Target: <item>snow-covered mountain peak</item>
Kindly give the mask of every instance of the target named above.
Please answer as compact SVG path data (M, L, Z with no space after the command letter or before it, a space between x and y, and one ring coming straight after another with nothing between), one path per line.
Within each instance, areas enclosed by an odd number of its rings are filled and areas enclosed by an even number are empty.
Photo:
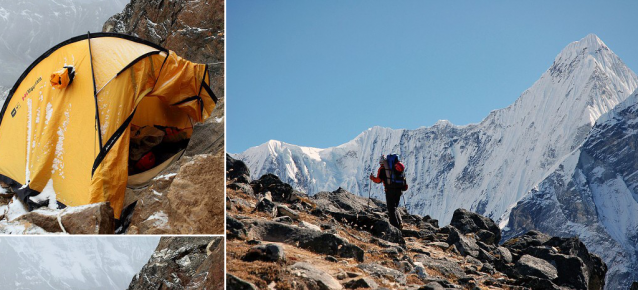
M246 162L255 179L266 173L274 173L296 188L311 194L340 187L357 194L367 194L370 189L367 177L376 167L380 154L398 153L410 171L406 173L412 188L409 199L415 212L430 215L445 222L450 219L455 208L464 207L497 219L507 214L510 208L547 174L555 164L581 144L592 126L599 117L627 98L638 86L638 77L594 34L568 45L557 57L557 61L528 89L511 106L493 111L480 123L463 126L456 126L447 121L439 121L432 126L409 130L375 126L363 132L352 140L339 146L323 149L303 147L273 140L234 156ZM372 188L372 195L382 197L382 188Z

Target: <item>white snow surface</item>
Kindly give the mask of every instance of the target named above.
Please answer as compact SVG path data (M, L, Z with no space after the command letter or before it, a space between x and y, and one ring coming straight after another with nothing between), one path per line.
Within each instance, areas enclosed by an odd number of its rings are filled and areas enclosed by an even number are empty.
M580 145L597 119L629 96L638 86L638 77L596 36L591 34L580 40L570 44L558 54L550 68L510 106L491 112L481 123L462 126L456 126L447 121L439 121L435 125L412 130L372 127L351 141L336 147L322 149L303 147L273 140L232 156L246 162L253 179L272 172L297 189L313 194L322 191L334 191L340 186L358 195L368 195L369 173L376 172L378 159L381 154L397 153L407 168L406 174L410 189L405 193L410 213L427 214L440 220L442 225L448 224L455 209L464 208L486 215L498 221L537 184L551 172L552 168ZM372 196L383 199L382 186L372 186Z
M11 263L0 263L0 288L5 289L126 289L132 278L150 258L159 241L159 237L148 236L126 237L85 237L51 236L41 237L23 236L21 237L0 237L0 255L3 261L11 261Z

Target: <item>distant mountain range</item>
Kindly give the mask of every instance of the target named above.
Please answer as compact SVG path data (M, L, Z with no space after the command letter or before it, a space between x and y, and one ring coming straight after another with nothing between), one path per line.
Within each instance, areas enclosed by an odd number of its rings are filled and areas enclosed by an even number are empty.
M383 197L382 188L378 186L369 187L368 175L376 170L381 154L398 153L407 168L407 178L411 188L406 194L407 208L413 213L432 215L446 225L456 208L465 208L498 220L508 237L536 228L552 235L579 235L594 253L601 255L609 267L608 289L625 288L632 280L638 280L637 238L638 226L638 197L634 180L637 172L635 144L624 138L629 134L633 138L632 128L634 117L631 113L636 103L636 97L628 98L638 87L638 77L596 36L592 34L569 45L560 52L549 69L509 107L491 112L481 123L459 126L444 121L414 130L399 130L377 127L367 130L348 143L325 149L302 147L273 140L233 156L246 162L254 179L266 173L273 173L300 190L313 194L322 191L332 191L339 187L363 196ZM606 113L617 107L626 109L625 113ZM621 168L614 167L627 162L631 163ZM632 161L617 161L621 156Z

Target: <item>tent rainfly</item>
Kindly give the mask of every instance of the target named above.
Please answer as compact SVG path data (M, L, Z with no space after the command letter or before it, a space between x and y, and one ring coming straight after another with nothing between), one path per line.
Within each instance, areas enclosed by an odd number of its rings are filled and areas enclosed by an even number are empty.
M114 210L115 219L119 219L123 206L127 184L147 181L178 157L185 148L192 133L193 123L207 119L218 101L211 89L207 66L189 62L162 47L132 36L110 33L91 33L69 39L48 50L30 65L12 88L0 113L0 181L10 185L21 201L31 209L45 205L52 207L78 206L109 201Z

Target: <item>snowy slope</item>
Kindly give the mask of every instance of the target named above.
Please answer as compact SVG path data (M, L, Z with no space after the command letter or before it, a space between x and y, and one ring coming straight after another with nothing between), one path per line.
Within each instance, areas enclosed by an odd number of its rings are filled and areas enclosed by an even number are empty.
M0 108L1 108L5 101L9 90L11 89L6 87L0 86Z
M0 72L0 86L12 87L22 73L34 60L51 47L67 39L77 35L100 31L104 22L112 15L122 10L128 1L122 0L40 0L36 1L18 0L0 0L0 64L2 68Z
M407 193L408 207L412 213L427 214L439 219L444 224L448 223L454 210L462 207L499 220L536 184L549 174L553 167L582 143L596 119L625 99L638 87L638 77L596 36L592 34L570 44L559 53L551 67L509 107L491 112L481 123L462 126L456 126L446 121L439 121L435 125L412 130L397 130L375 127L364 132L348 143L335 147L324 149L302 147L277 141L271 141L234 156L249 165L253 179L267 173L274 173L298 189L313 194L323 190L334 190L340 186L358 195L367 195L369 183L367 175L376 170L379 155L393 152L399 154L407 167L407 177L411 188ZM382 187L372 186L372 196L382 197Z
M638 143L638 89L634 94L607 114L600 117L583 144L571 154L550 174L522 200L513 208L504 235L507 239L532 229L538 229L551 235L570 236L579 236L590 250L603 258L609 268L607 279L607 289L628 289L632 281L638 281L638 161L638 152L635 147Z
M6 237L0 238L0 289L126 289L132 278L143 266L148 260L158 243L159 237L61 237Z

